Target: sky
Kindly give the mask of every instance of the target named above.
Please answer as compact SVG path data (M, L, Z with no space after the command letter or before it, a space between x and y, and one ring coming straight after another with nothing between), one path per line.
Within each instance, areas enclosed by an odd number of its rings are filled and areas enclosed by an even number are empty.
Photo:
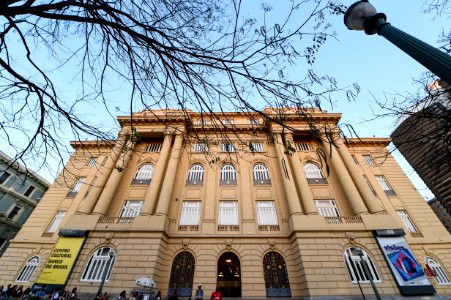
M357 83L362 90L354 102L350 102L340 97L335 98L333 107L326 105L322 107L330 112L342 112L342 123L352 124L360 137L388 137L394 129L395 119L388 118L372 120L376 114L381 112L373 99L383 99L387 95L412 91L418 88L412 84L412 79L427 71L422 66L382 37L377 35L368 36L361 32L351 31L347 29L343 23L343 16L339 15L329 19L337 33L337 40L330 39L325 43L317 54L315 64L310 67L320 74L327 74L335 78L341 86L348 86ZM448 31L450 20L445 18L434 18L434 15L422 13L423 0L405 0L379 1L375 0L371 2L379 12L384 12L392 25L432 45L436 45L438 34L443 30ZM421 194L427 199L431 199L432 195L401 155L395 152L394 156ZM119 111L128 111L128 103L123 100L125 96L113 90L110 94L118 99L111 99L111 107L118 106ZM278 9L282 10L288 8L289 1L268 0L269 4L275 7L273 17L277 18ZM67 74L56 79L64 88L74 95L81 92L76 90L70 91L72 86ZM291 76L296 77L296 73L305 74L306 64L301 63L291 69ZM254 2L250 0L245 0L243 6L245 11L252 14ZM98 112L93 108L82 111L83 115L99 118ZM52 182L56 172L48 172L42 169L41 176ZM348 7L354 1L343 1ZM6 149L2 150L11 155L15 155ZM113 108L112 114L123 115L125 113L115 113ZM69 136L67 143L73 139ZM298 11L299 15L305 11Z

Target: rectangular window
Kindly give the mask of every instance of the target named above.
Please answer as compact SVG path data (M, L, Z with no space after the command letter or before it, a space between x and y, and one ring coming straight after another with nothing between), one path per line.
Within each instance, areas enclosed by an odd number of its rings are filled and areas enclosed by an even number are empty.
M195 125L199 126L212 125L212 121L210 120L204 119L200 119L195 121Z
M236 148L234 144L232 143L221 143L220 146L222 152L236 152Z
M258 225L278 225L278 221L277 216L276 209L274 201L257 201L256 204L257 219Z
M139 215L143 205L143 201L136 200L134 201L125 201L120 214L120 217L125 218L133 218Z
M389 196L395 196L396 194L393 189L387 181L384 176L380 175L376 175L378 176L375 176L379 184L383 190L386 195Z
M352 158L356 165L359 165L359 163L355 155L351 155Z
M377 194L374 188L370 182L369 181L369 180L366 175L363 175L364 178L370 189L375 196L377 196Z
M312 148L310 144L305 142L295 142L295 146L297 151L308 151L312 150Z
M102 162L101 165L104 166L105 166L106 163L108 159L108 157L105 157Z
M258 143L253 142L249 143L249 148L251 152L264 152L264 147L263 143Z
M84 183L86 178L84 177L79 177L76 182L72 188L67 195L67 197L75 197L77 195Z
M179 224L181 226L188 226L199 225L200 220L201 206L201 201L183 201L181 212Z
M31 184L25 192L24 195L25 197L29 197L35 190L36 188L33 186Z
M162 143L153 143L149 144L146 148L146 152L157 152L157 153L161 151L162 145Z
M64 211L57 211L57 212L52 221L46 232L48 233L52 233L56 232L60 225L64 217L66 212Z
M374 166L375 164L375 162L372 156L370 155L363 155L363 158L366 164L370 166Z
M1 184L5 183L8 178L10 178L11 174L5 171L0 177L0 184Z
M19 212L20 211L22 207L18 205L16 205L9 213L7 217L9 219L13 220L18 216Z
M239 219L238 202L236 201L220 201L219 204L218 221L218 225L239 225Z
M208 150L207 143L196 143L192 144L192 152L207 152Z
M86 166L89 167L94 167L96 163L97 159L97 157L90 157L88 161L87 162Z
M322 216L327 217L339 217L340 215L338 209L334 200L315 200L315 205L319 214Z
M404 225L409 232L412 233L417 233L418 231L412 221L406 210L397 210L397 212L404 224Z

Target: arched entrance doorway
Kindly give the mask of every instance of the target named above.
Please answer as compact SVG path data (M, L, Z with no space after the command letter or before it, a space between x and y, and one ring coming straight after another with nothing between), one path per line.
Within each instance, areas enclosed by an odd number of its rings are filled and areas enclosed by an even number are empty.
M241 297L241 275L240 262L238 258L233 252L227 252L222 254L218 260L218 264L217 285L221 292L223 297Z
M276 252L268 252L263 259L263 265L265 282L267 297L290 297L291 293L286 265L284 258L280 254Z
M193 279L194 275L195 263L194 257L190 252L185 251L178 254L175 258L173 262L171 272L169 284L168 295L173 295L176 290L179 297L191 297L192 293Z

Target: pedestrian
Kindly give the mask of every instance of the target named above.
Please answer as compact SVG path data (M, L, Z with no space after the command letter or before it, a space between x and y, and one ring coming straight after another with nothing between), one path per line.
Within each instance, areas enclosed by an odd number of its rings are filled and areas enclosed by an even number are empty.
M215 291L211 294L210 300L222 300L222 295L220 291L218 286L217 286Z
M39 299L40 300L44 300L46 297L46 290L45 292L46 287L44 285L37 293L36 291L35 297Z
M126 292L124 289L120 294L118 300L126 300L127 299L126 296Z
M156 295L155 300L161 300L161 293L159 290Z
M202 289L202 284L199 283L198 285L198 289L196 291L195 296L195 300L202 300L204 295L204 293Z
M108 300L108 293L106 292L104 292L102 296L101 300Z
M103 293L99 292L95 295L97 296L93 299L96 300L101 300L102 298L102 294Z
M70 295L70 300L78 300L78 288L76 287L75 286L72 290L71 294Z
M23 285L20 285L15 291L15 297L19 298L22 297L23 293Z
M31 287L30 289L29 287L25 289L22 295L22 299L27 299L31 292Z

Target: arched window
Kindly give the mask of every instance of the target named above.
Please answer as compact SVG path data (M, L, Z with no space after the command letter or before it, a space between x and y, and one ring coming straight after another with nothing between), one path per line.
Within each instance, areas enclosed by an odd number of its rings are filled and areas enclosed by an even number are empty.
M154 166L151 164L144 164L140 166L135 175L133 179L132 184L149 184L151 180L154 169Z
M204 167L200 164L193 164L188 171L187 184L201 184L203 183L204 173Z
M263 261L263 267L265 283L267 297L290 297L291 293L287 270L285 260L279 253L275 252L269 252L264 256Z
M220 174L220 183L223 184L236 184L236 171L235 167L231 164L224 164L221 169Z
M22 270L16 281L19 282L29 282L31 277L40 261L40 259L38 256L34 256L29 260L28 261Z
M116 255L113 249L108 247L104 247L99 249L92 255L84 272L81 279L83 281L97 282L101 282L104 272L107 272L105 279L107 281L109 280L115 260Z
M441 265L434 259L430 257L425 258L426 264L426 268L432 272L436 281L439 285L450 285L451 281L447 273Z
M355 283L359 282L362 283L368 283L371 278L375 282L380 282L381 280L376 268L373 262L364 250L354 247L350 247L345 251L344 256L345 263L352 282ZM364 263L367 267L365 271Z
M320 167L312 162L308 162L304 165L304 169L305 175L309 184L322 184L327 183L326 179Z
M269 171L266 165L262 163L257 163L259 164L255 164L253 168L253 178L254 184L270 184L270 180Z

